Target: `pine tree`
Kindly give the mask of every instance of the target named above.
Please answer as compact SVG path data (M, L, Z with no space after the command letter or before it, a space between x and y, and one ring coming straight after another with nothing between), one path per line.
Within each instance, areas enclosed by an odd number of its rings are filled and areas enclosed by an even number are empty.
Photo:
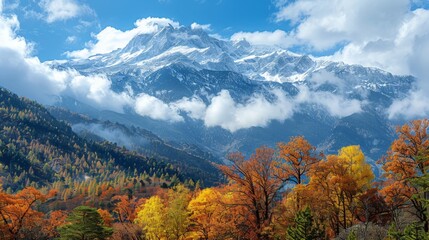
M67 223L58 229L61 237L59 238L62 240L91 240L95 239L102 240L107 238L112 235L113 231L112 229L104 226L102 218L95 208L84 206L79 206L73 210L71 214L67 217Z
M294 221L295 225L290 227L287 229L288 239L297 240L306 240L323 239L324 235L324 231L317 227L313 220L313 217L311 213L311 211L308 207L304 209L306 210L299 211L296 215Z

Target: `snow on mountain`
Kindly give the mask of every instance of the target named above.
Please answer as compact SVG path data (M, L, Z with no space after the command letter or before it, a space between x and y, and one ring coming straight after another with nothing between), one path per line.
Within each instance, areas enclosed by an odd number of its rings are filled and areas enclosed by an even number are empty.
M270 47L252 46L245 39L235 42L221 40L210 36L201 29L194 29L182 26L176 28L170 25L162 28L157 32L149 34L141 34L134 37L124 48L116 50L108 54L96 55L84 60L74 60L61 65L65 67L72 67L84 73L102 72L111 75L122 73L133 73L137 77L143 78L160 69L172 64L178 63L197 70L230 71L236 72L244 75L251 80L275 82L282 83L286 82L295 83L304 82L312 77L314 73L325 71L333 73L350 81L350 75L354 82L350 85L361 88L385 88L395 76L381 70L348 65L316 59L306 55L299 55L280 48Z
M51 64L58 68L73 68L85 75L104 74L110 79L113 91L119 92L128 92L140 104L150 104L143 109L132 106L125 114L100 112L92 113L96 117L112 120L149 129L164 138L196 144L219 154L238 149L248 152L262 144L271 145L279 141L287 141L289 136L304 135L320 147L329 150L335 150L345 144L360 144L372 158L377 159L386 149L393 137L392 123L386 116L385 111L394 99L402 98L411 88L415 79L410 76L396 76L382 70L328 61L305 55L299 55L277 47L253 46L243 39L235 42L218 39L209 35L201 29L193 29L189 27L174 27L169 25L154 33L136 35L124 48L105 54L95 55L88 58ZM176 114L170 118L155 117L170 113ZM152 115L147 112L153 110L158 112ZM65 106L78 111L74 106Z

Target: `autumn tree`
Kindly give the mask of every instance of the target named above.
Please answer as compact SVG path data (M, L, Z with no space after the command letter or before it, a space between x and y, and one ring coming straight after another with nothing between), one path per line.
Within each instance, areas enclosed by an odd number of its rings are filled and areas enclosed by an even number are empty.
M391 215L389 213L389 207L384 198L382 194L377 187L372 187L357 196L357 204L355 210L357 220L358 220L364 224L364 226L368 226L370 222L382 225L386 225L391 219Z
M316 147L312 146L303 136L299 136L295 137L291 137L288 143L278 143L279 151L279 156L281 162L279 166L282 171L282 176L286 176L285 180L297 185L309 182L308 181L307 174L316 163L320 161L323 156L322 152L317 152ZM298 190L295 194L295 199L296 211L301 210L299 193Z
M216 233L214 227L217 221L218 211L222 206L220 200L220 192L213 188L206 188L197 194L189 203L188 208L191 214L190 219L193 222L192 227L193 235L197 238L208 240L208 239L213 237Z
M75 208L67 218L66 223L58 229L60 235L60 239L69 240L79 239L82 240L105 239L112 235L113 231L111 228L104 226L102 218L95 208L84 206L80 206Z
M112 202L114 202L115 206L113 211L116 216L118 221L122 223L127 222L133 222L135 218L136 198L125 195L117 195L119 196L115 196L112 198Z
M57 228L66 223L67 215L67 211L57 210L49 213L49 217L47 227L46 225L47 231L48 232L49 232L50 237L55 238L59 237L60 236L57 230Z
M48 198L54 195L54 191L47 194L44 194L32 187L28 187L14 195L8 194L0 190L0 227L1 233L5 239L19 239L24 231L29 231L42 221L43 213L37 211L33 209L37 204L43 203Z
M304 183L306 175L313 165L319 161L320 161L324 154L317 152L316 147L312 146L303 136L298 136L296 137L292 137L288 143L278 143L279 151L279 155L281 159L281 163L280 167L286 174L288 182L289 181L296 184L300 184Z
M124 222L126 223L114 223L112 226L114 232L112 236L108 239L115 240L141 240L148 239L144 237L143 229L138 224L130 223Z
M164 204L159 196L152 196L142 205L141 210L137 213L137 217L134 221L142 227L145 234L146 239L151 240L158 240L166 237L165 227L166 228L165 218L166 210Z
M236 197L238 194L228 186L222 186L224 187L211 188L207 188L198 193L189 203L188 208L191 213L190 218L191 223L190 226L190 238L195 239L230 239L228 238L244 235L242 231L248 230L239 228L247 220L242 212L249 211L241 206L236 204Z
M171 189L169 189L168 194L168 205L165 216L166 228L167 233L170 239L178 240L183 239L188 230L189 224L190 226L189 217L190 213L188 209L188 205L190 200L190 191L184 185L180 184Z
M324 160L318 163L310 172L310 181L307 192L309 193L308 199L318 202L323 204L321 210L324 211L323 215L329 216L329 223L336 234L339 234L341 228L346 229L352 225L356 215L358 196L365 191L370 188L371 181L374 179L374 175L369 164L366 163L364 156L359 146L348 146L341 149L338 155L330 155ZM311 205L311 202L306 203Z
M102 217L103 223L104 225L108 227L112 227L113 221L113 219L111 215L108 210L102 209L97 209L97 211L100 215L101 219Z
M415 215L423 225L425 232L429 232L429 217L428 213L429 191L428 177L429 163L429 138L428 134L429 120L424 118L423 120L416 120L397 128L398 138L392 144L386 158L382 160L385 177L391 182L393 182L395 189L391 186L387 185L388 190L385 190L386 194L399 193L402 194L391 200L401 200L399 204L410 203L415 210Z
M251 229L248 230L254 232L258 239L266 239L267 235L263 232L272 224L273 211L275 204L279 197L281 191L286 183L282 171L279 167L278 160L273 149L266 147L257 148L255 152L247 161L241 153L236 153L230 154L229 159L232 164L227 166L221 166L220 169L231 181L239 195L236 203L246 208L250 215L249 218Z

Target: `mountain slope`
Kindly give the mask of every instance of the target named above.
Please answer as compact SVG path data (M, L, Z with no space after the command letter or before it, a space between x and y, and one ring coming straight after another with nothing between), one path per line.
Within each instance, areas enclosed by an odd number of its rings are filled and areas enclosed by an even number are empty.
M66 122L71 126L72 130L80 136L86 139L98 142L108 141L138 152L142 154L162 161L173 166L178 169L184 174L192 175L197 179L204 179L204 182L211 183L218 181L218 171L212 162L219 162L216 158L194 146L182 146L178 144L166 142L151 132L144 129L133 126L129 127L122 124L92 119L84 115L74 113L62 108L51 107L47 109L55 118Z
M96 143L92 141L87 141L75 134L69 126L62 122L57 121L44 107L32 101L17 96L0 87L0 174L3 187L15 190L29 185L38 186L44 186L56 181L67 178L84 180L88 178L94 178L101 182L121 176L128 177L137 177L143 173L149 176L161 177L165 180L175 175L182 181L187 179L200 180L206 180L198 177L190 172L182 171L160 159L143 156L118 147L108 142ZM207 178L207 184L212 184L211 178Z

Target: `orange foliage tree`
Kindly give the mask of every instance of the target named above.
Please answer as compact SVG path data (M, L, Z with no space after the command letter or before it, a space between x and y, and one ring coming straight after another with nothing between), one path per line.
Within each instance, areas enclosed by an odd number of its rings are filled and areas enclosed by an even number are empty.
M387 200L391 206L396 207L402 206L409 203L415 209L414 214L424 226L425 232L429 231L428 203L429 197L428 187L429 178L428 174L429 168L429 138L428 134L429 122L428 118L421 120L416 120L397 128L398 138L392 144L387 156L382 161L388 185L383 190Z
M97 209L97 211L100 215L103 221L103 224L108 227L112 227L113 221L113 219L110 213L109 212L109 211L102 209Z
M229 159L233 165L225 166L220 166L220 170L230 179L236 190L239 195L236 200L236 204L245 207L250 215L248 219L250 227L249 231L254 233L258 239L263 239L267 238L266 230L271 226L273 216L273 212L275 204L278 199L280 194L286 183L285 179L288 178L279 167L279 163L274 150L267 147L259 147L256 151L247 161L241 153L236 153L230 154Z
M305 177L308 172L314 164L320 161L324 154L316 152L316 147L312 146L303 136L299 136L295 137L292 137L288 143L278 143L279 151L279 155L282 161L280 167L288 176L288 180L296 184L300 184L304 183Z
M222 186L224 187L212 188L207 188L199 192L189 203L188 208L191 213L190 218L191 223L190 226L190 237L193 239L229 239L234 237L245 236L248 229L242 228L246 222L245 213L248 212L244 207L236 204L238 194L229 186Z
M315 213L319 213L322 218L326 218L334 234L338 234L341 229L345 229L353 225L356 218L358 196L370 188L370 184L374 177L374 175L369 164L366 163L364 156L359 146L349 146L341 149L338 155L331 155L327 156L326 160L321 161L309 172L310 182L307 187L303 189L302 195L305 196L306 202L312 209Z
M55 238L59 237L60 236L57 230L58 227L65 224L66 223L66 219L68 215L66 211L58 210L54 211L53 211L48 215L50 215L46 225L46 232L48 232L50 237Z
M316 147L312 146L303 136L299 136L295 137L292 137L288 143L278 143L280 162L279 167L281 170L282 177L286 176L286 180L294 184L298 185L303 184L308 182L307 173L311 170L313 166L321 160L323 156L323 153L317 152ZM294 216L297 211L302 210L301 208L299 191L295 191L293 195L294 197L295 206L290 206L295 210L291 211ZM291 197L292 195L288 196Z
M120 195L113 197L112 200L115 204L115 206L113 212L114 212L116 216L118 221L122 223L127 222L133 222L135 218L135 211L137 204L137 199L129 196L127 195Z
M0 229L3 239L19 239L24 237L25 232L30 232L34 228L39 228L38 223L43 222L43 213L37 211L33 209L37 204L45 201L46 199L55 194L55 192L51 192L47 194L43 194L39 191L32 187L28 187L14 195L10 195L2 191L0 193Z

